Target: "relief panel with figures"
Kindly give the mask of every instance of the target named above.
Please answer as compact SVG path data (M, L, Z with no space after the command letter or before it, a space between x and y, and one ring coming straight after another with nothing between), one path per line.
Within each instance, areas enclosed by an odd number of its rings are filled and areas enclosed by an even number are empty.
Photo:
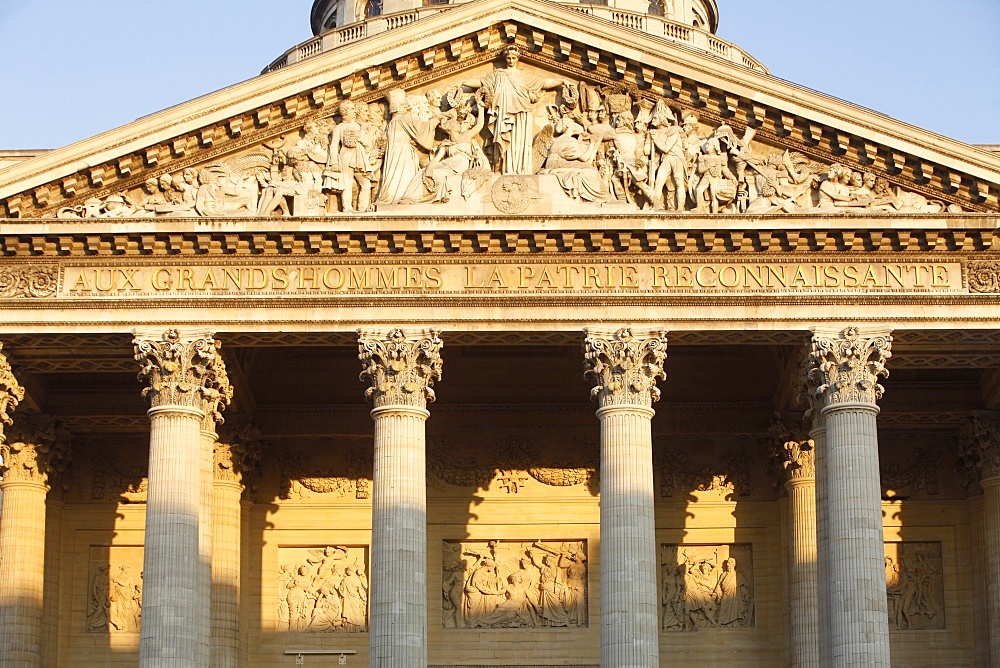
M382 99L369 102L342 100L333 116L309 119L298 132L285 134L207 165L152 176L136 188L57 210L59 218L283 216L328 216L372 211L477 215L535 213L659 211L703 213L928 213L962 211L957 205L929 199L895 185L878 173L818 162L801 153L756 140L754 127L741 132L724 122L710 127L695 110L625 83L599 85L524 66L518 46L505 47L500 66L462 73L427 90L389 89Z
M277 576L277 628L282 631L303 632L356 632L368 630L368 548L364 546L337 546L307 547L283 547L279 549L279 564Z
M575 628L588 626L587 541L491 541L447 541L443 544L442 623L445 628Z
M660 549L661 571L661 629L665 632L699 631L704 629L750 627L755 626L755 600L751 546L739 544L727 545L691 545L661 544Z

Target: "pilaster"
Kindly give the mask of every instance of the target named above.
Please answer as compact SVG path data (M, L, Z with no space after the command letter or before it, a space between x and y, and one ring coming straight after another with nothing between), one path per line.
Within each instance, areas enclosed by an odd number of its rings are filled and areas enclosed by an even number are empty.
M3 511L0 517L0 664L13 667L33 667L42 665L46 529L46 500L50 475L64 464L69 455L67 440L57 437L54 421L46 416L20 417L8 431L6 441L0 444L3 503Z
M819 666L819 614L817 568L816 485L814 441L791 438L791 433L785 433L775 443L774 453L779 464L783 485L788 496L785 534L787 538L788 563L786 579L789 614L789 650L788 665L796 668Z
M135 358L143 366L138 377L149 384L141 393L150 403L150 456L146 516L140 656L140 666L195 667L208 656L207 637L201 630L210 608L209 595L204 589L207 569L204 532L205 504L206 477L204 420L221 421L221 412L233 396L219 351L220 345L209 332L185 333L170 328L159 337L135 334Z
M1000 662L1000 423L975 417L963 426L959 434L959 457L971 479L977 481L983 492L980 511L981 523L981 562L983 566L986 595L986 626L988 632L989 657L991 666Z
M667 347L666 332L658 331L637 335L627 326L612 332L585 329L584 350L585 375L592 384L591 397L598 404L597 415L601 425L601 537L600 544L601 618L601 666L651 668L659 665L658 642L658 594L657 551L655 531L651 423L654 412L651 406L661 396L655 381L666 377L663 368Z
M829 568L829 600L823 602L830 610L829 627L820 630L830 634L829 666L890 666L887 609L885 593L884 554L876 418L878 411L877 401L885 391L878 380L889 375L884 363L891 355L892 336L887 332L862 333L857 327L849 327L838 333L814 332L808 366L810 388L825 426L824 448L826 520L828 537L826 562Z
M370 603L370 665L388 668L427 666L426 486L425 421L429 415L425 405L435 399L433 384L441 378L442 362L440 351L443 345L437 331L429 330L409 334L398 328L385 332L359 330L359 355L363 368L360 379L368 385L364 395L374 405L371 414L375 423L372 498L372 527Z
M212 640L211 667L236 668L239 664L239 646L240 628L239 621L241 593L242 497L245 487L244 479L249 470L255 468L259 462L258 437L255 429L247 427L225 437L224 441L216 442L214 448L213 477L213 541L211 579Z

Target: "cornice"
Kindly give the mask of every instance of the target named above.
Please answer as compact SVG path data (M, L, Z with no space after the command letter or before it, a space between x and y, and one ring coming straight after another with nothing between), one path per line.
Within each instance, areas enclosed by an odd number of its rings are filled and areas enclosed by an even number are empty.
M733 216L717 221L636 216L532 218L500 223L489 218L389 219L374 218L340 231L311 219L288 219L263 226L257 221L199 220L199 224L135 222L94 225L57 223L53 221L0 222L0 258L117 257L235 257L374 255L382 256L480 254L503 255L528 255L544 253L656 253L680 254L858 253L867 254L915 252L982 254L983 259L995 258L1000 249L1000 233L995 216L962 216L942 219L938 216L881 221L870 217L831 220L802 217L779 221Z

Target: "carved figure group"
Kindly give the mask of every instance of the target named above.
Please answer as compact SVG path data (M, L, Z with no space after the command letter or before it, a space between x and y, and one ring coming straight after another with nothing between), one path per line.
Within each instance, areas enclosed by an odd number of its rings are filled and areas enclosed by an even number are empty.
M700 552L680 554L684 560L677 563L671 558L665 559L661 571L661 628L665 631L686 631L715 627L740 627L752 625L754 600L751 587L737 567L737 558L730 556L721 558L717 549L713 554L707 555Z
M699 213L841 213L857 211L909 213L958 211L962 209L894 186L876 174L813 161L800 153L753 143L755 130L748 127L741 135L725 122L711 129L694 112L625 84L600 86L523 69L519 47L511 44L502 51L502 65L484 74L450 82L450 89L411 94L399 88L387 90L384 104L343 100L332 117L308 120L299 133L278 137L246 152L196 170L190 167L150 178L132 190L60 210L56 216L68 218L170 216L312 216L364 213L376 208L465 202L491 181L499 185L492 196L508 198L495 207L506 213L523 211L541 192L579 205Z
M351 554L349 548L341 546L328 546L321 549L309 550L310 556L301 564L284 564L279 569L277 584L277 617L279 629L292 631L367 631L368 581L364 564Z
M943 575L939 543L902 543L895 559L891 556L885 556L886 586L890 629L897 630L943 628Z
M114 569L106 565L99 566L91 579L87 613L87 631L94 632L134 633L139 631L141 622L142 582L141 573L136 576L129 565L123 564Z
M490 541L484 545L469 543L446 544L442 585L443 605L443 623L446 628L503 628L578 627L587 625L587 561L583 542L559 543L547 541L508 543Z

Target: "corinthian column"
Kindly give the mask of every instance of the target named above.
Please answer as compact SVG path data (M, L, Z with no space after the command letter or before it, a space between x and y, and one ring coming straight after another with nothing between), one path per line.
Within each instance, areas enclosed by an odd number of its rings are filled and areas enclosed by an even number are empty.
M239 664L239 622L240 592L242 495L244 490L244 478L248 470L259 460L255 431L248 428L241 430L226 442L215 443L214 457L212 592L212 652L210 665L214 668L236 668Z
M584 341L585 374L593 384L591 395L598 405L596 413L601 425L600 566L601 665L605 667L652 668L658 666L658 597L657 550L655 533L651 427L652 405L660 396L655 380L666 377L663 370L667 344L665 332L659 331L636 337L628 327L612 333L587 329Z
M819 622L818 617L816 491L813 440L789 440L781 443L778 453L783 471L784 485L788 498L787 530L789 555L789 568L787 573L789 617L790 650L789 665L795 668L819 666Z
M985 567L986 601L986 626L988 630L990 666L1000 665L1000 423L974 418L960 430L960 458L972 477L977 480L983 491L982 504L982 561Z
M56 439L55 423L45 416L33 416L27 419L19 419L0 446L3 501L3 511L0 517L0 665L14 667L34 667L42 665L42 642L46 509L49 477L68 454L64 441Z
M205 540L202 523L205 516L203 479L207 472L203 459L202 422L208 417L218 421L232 394L217 342L210 333L181 334L174 328L155 338L136 333L135 357L142 365L139 378L149 383L142 393L151 405L148 414L151 422L142 601L143 616L140 633L140 666L196 667L208 652L206 636L200 632L210 605L210 589L205 592Z
M876 403L885 390L877 380L888 375L884 362L890 357L892 337L886 332L864 335L856 328L850 327L837 334L814 333L809 362L809 380L825 426L825 491L828 546L830 624L828 629L831 666L890 666L889 640L884 568L884 549L876 419L879 410Z
M359 357L364 367L359 379L369 384L364 396L375 406L370 413L375 423L372 501L371 581L370 588L370 665L382 668L407 668L427 666L426 490L425 451L425 421L429 415L425 405L434 400L433 383L441 378L441 340L434 329L408 335L400 328L387 333L359 331Z

